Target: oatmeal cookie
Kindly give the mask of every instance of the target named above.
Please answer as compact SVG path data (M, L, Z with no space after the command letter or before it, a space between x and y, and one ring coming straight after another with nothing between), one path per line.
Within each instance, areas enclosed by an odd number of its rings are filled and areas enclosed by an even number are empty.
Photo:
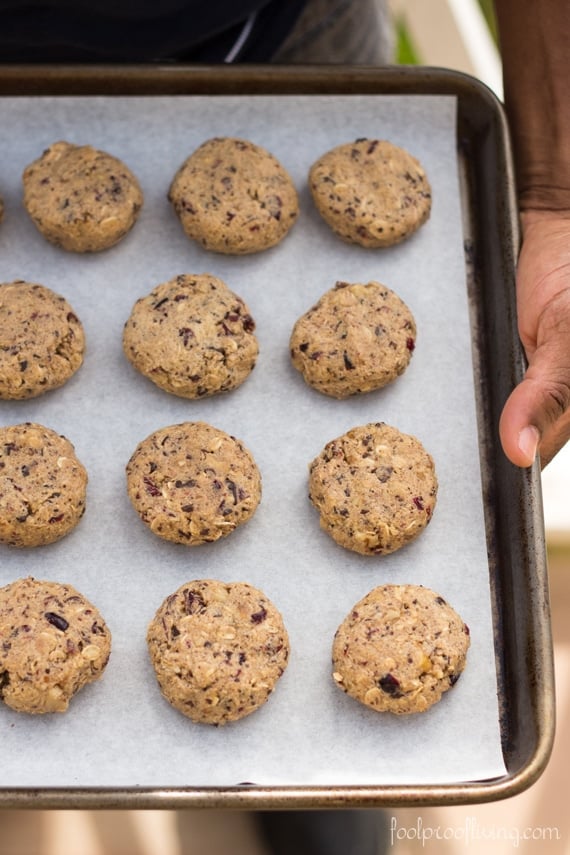
M454 609L438 594L423 586L389 584L373 589L353 607L335 634L332 653L334 681L344 692L374 710L402 714L423 712L440 700L443 694L456 684L465 667L470 640L469 629Z
M62 141L53 144L35 161L26 167L23 174L24 205L35 225L46 239L68 251L83 253L101 251L114 245L126 235L136 222L143 203L143 194L137 178L121 161L112 155L87 145L78 146Z
M255 365L259 349L255 331L255 323L244 301L229 289L223 281L209 274L197 275L184 274L156 287L146 296L137 301L125 326L123 334L123 351L132 365L162 389L177 396L194 399L234 389L247 378Z
M127 465L127 488L131 502L145 524L157 535L167 540L191 546L212 542L228 535L252 517L261 499L261 477L253 457L240 440L204 422L186 422L157 430L138 445Z
M288 173L275 157L263 148L247 140L217 137L207 140L185 160L173 178L168 196L188 237L199 242L206 249L225 254L246 254L258 252L278 244L289 231L298 216L298 199L296 190Z
M314 306L295 323L290 340L290 352L293 365L301 373L308 384L324 394L340 399L381 388L403 373L409 364L416 340L416 327L413 315L403 300L387 287L373 281L366 284L353 284L338 282L334 288L326 292Z
M374 139L358 139L353 143L343 144L322 155L311 167L309 174L309 186L317 210L332 230L346 242L369 248L387 247L402 241L414 233L429 217L431 210L431 188L425 172L419 161L405 150L387 141Z
M35 397L63 385L82 365L85 347L85 339L83 327L75 312L65 298L42 285L18 280L13 282L0 284L0 399L21 399Z
M288 664L289 640L280 612L262 592L246 583L227 583L211 580L195 580L183 585L163 602L149 626L147 636L149 653L162 694L172 706L195 722L222 725L251 714L267 701Z
M343 435L327 443L323 450L311 463L309 469L309 496L320 515L320 525L339 545L364 555L388 554L411 542L425 529L431 518L436 504L437 482L433 460L418 439L383 423L373 423L353 428Z
M78 523L85 511L87 472L77 458L74 448L70 441L49 428L32 422L0 428L0 543L18 547L34 547L50 544L67 535Z
M100 678L109 659L111 648L111 634L97 608L71 585L50 581L39 581L27 576L0 588L0 698L15 711L33 714L65 712L71 699L83 686Z

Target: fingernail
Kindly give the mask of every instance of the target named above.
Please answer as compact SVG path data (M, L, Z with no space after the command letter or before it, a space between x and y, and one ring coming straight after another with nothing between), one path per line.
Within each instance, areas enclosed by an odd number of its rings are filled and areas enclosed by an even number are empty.
M536 455L540 438L540 434L538 430L535 426L527 426L519 433L518 442L518 447L528 460L529 467L534 462Z

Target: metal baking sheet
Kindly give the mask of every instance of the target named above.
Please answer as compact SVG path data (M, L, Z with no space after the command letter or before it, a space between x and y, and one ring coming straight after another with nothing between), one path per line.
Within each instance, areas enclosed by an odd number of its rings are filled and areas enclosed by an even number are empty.
M486 423L491 387L485 349L486 306L481 294L480 242L464 148L474 141L455 137L462 100L456 93L396 92L287 96L245 95L137 97L5 97L3 105L12 127L23 129L3 154L2 185L8 211L16 211L3 227L3 281L24 276L64 292L87 326L89 351L84 368L65 389L37 401L4 407L2 423L35 419L70 436L91 475L88 514L76 532L53 548L25 553L26 573L73 582L99 605L114 631L114 651L105 679L76 698L65 717L38 720L3 712L8 731L3 767L6 798L22 802L39 788L42 799L129 803L132 799L248 803L357 801L438 797L467 799L476 779L487 794L509 778L504 728L513 691L500 655L503 631L522 620L518 613L505 622L495 546L502 533L489 511L503 510L498 496L489 494L489 454L501 461L494 429ZM144 628L163 597L189 578L245 579L263 588L282 609L291 634L294 655L281 685L265 708L240 724L217 730L192 725L164 704L156 689L144 649ZM457 690L425 717L386 721L343 697L329 681L329 653L333 630L357 598L384 580L427 583L448 597L473 628L470 666ZM371 562L343 553L322 534L306 498L306 465L325 442L355 424L380 419L420 436L435 457L442 487L435 519L419 541L394 556ZM124 464L137 441L159 426L200 417L243 438L256 456L264 478L264 500L252 523L219 544L189 551L156 541L135 519L124 492ZM189 403L167 396L134 374L120 354L120 332L134 299L180 271L216 273L247 300L257 321L261 345L259 367L241 389L221 399ZM289 238L270 253L239 259L215 256L187 243L165 201L165 189L180 160L202 140L217 133L247 137L268 146L290 170L301 193L302 217ZM292 322L338 279L365 281L374 278L392 286L414 307L420 331L411 369L392 388L346 403L333 402L308 389L287 363L287 341ZM383 136L404 145L424 161L435 189L431 222L413 240L380 255L341 245L314 215L305 187L307 167L320 152L353 136ZM45 146L59 138L90 142L123 157L141 178L147 199L140 223L121 246L98 256L71 257L44 243L18 208L15 176ZM494 325L513 322L508 298L515 246L512 241L502 270L508 310L502 317L490 311ZM536 513L536 483L527 476L526 517L519 512L518 529L529 538L528 512ZM2 562L2 583L21 575L22 554L9 553ZM501 198L506 236L515 237L508 181ZM518 358L511 326L502 344L501 364ZM101 744L84 742L85 727L100 734ZM548 677L548 648L543 647L540 674ZM441 758L440 745L449 740L459 748ZM495 151L509 161L506 138Z

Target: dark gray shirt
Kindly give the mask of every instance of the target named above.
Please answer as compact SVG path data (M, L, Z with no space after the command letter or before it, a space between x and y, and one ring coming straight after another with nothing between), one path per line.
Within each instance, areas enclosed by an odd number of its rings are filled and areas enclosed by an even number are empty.
M302 10L306 0L34 0L0 0L0 62L126 62L171 61L208 62L241 61L262 62L270 60Z

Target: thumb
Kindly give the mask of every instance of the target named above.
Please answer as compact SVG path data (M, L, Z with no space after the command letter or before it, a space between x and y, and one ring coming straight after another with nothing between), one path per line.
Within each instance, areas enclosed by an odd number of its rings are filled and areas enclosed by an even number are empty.
M538 452L544 467L570 437L570 354L568 350L568 338L562 341L557 337L545 341L533 352L524 378L507 399L499 422L499 432L502 445L506 455L517 466L526 467L531 466Z

